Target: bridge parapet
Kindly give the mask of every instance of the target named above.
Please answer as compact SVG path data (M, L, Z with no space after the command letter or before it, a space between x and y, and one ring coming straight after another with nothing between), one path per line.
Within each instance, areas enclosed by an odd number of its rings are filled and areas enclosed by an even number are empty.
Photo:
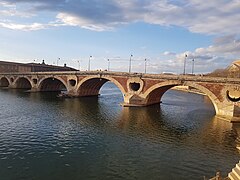
M133 73L119 72L99 71L62 71L64 72L59 71L57 72L29 72L21 73L17 72L9 73L0 73L0 77L7 76L42 76L46 75L48 76L50 75L55 76L66 75L85 76L92 76L97 75L101 76L102 75L126 77L136 77L148 79L160 79L173 80L192 81L210 82L225 83L230 83L239 84L240 82L240 78L232 78L212 77L200 75L178 75L158 74L153 74Z

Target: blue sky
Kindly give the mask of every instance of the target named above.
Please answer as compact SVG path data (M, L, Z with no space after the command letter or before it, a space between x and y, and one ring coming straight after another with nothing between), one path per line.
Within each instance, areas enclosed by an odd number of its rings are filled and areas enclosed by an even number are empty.
M0 60L12 61L28 63L29 62L40 62L44 59L47 64L57 64L57 59L60 58L58 65L66 64L73 67L78 68L80 63L81 70L87 70L89 58L91 55L91 69L107 69L108 65L108 58L110 61L110 70L117 71L128 71L129 60L132 54L132 72L144 72L144 60L147 59L147 72L152 73L160 73L164 72L183 73L183 62L186 54L188 55L186 70L190 74L192 66L192 59L195 59L195 73L201 73L210 72L219 68L225 68L232 62L240 57L240 0L213 0L206 2L199 0L83 0L0 0Z

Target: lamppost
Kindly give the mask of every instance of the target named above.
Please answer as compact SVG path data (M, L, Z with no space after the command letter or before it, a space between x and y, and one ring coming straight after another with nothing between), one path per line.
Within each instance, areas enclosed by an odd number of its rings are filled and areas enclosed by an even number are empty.
M110 59L107 59L108 63L108 67L107 71L110 71Z
M34 69L35 65L35 61L36 61L34 58L32 65L31 72L34 72L35 71L35 67Z
M130 56L129 67L129 73L131 73L131 63L133 55Z
M196 60L192 59L192 76L194 73L194 61Z
M186 64L187 54L185 54L184 63L184 68L183 75L187 74L186 73Z
M89 72L90 70L90 61L92 57L93 56L89 56L88 69Z
M147 66L147 59L145 57L145 67L144 71L146 75L146 71L147 69L146 70Z
M78 68L80 72L80 60L76 61L78 62Z
M60 61L60 56L57 60L57 67L58 65L58 61Z

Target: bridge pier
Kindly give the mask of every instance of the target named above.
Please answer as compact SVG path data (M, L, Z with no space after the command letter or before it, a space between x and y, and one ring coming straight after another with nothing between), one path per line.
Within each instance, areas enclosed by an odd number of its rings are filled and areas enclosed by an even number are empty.
M9 84L8 88L11 89L16 89L17 87L17 85L12 83L10 84Z
M225 117L231 122L240 122L240 88L237 86L229 86L228 88L224 88L221 94L222 96L222 101L219 101L221 102L217 104L218 108L217 116L218 115Z
M237 121L240 122L240 106L235 105L231 103L225 104L227 103L224 103L219 106L217 112L216 110L216 115L221 118L228 121L232 122L234 122L232 121L237 122Z
M157 96L151 97L147 97L146 99L143 94L139 95L136 94L132 95L130 94L129 96L127 93L124 99L124 103L123 101L122 106L127 107L141 107L148 106L156 104L160 104L162 102L161 99L161 98L163 94L161 94Z
M122 104L123 107L140 107L147 106L146 99L142 98L141 96L135 95L129 95L125 94L124 98L124 102Z
M37 87L33 87L27 92L41 92L39 88Z
M238 104L237 102L234 106L233 113L233 119L232 117L231 122L240 122L240 101Z
M234 105L234 116L236 117L240 117L240 103L236 103L236 105Z

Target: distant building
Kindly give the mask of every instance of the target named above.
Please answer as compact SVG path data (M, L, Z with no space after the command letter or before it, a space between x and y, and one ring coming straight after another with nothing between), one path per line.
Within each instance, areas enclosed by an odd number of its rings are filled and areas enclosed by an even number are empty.
M228 77L240 77L240 60L236 60L238 61L234 61L227 69L228 73Z
M218 69L214 71L211 73L207 74L208 76L219 77L223 77L236 78L240 78L240 60L237 60L235 61L228 67L224 69Z
M10 62L4 61L0 61L0 73L15 72L40 72L57 71L77 71L76 69L69 67L65 66L67 65L65 63L64 66L57 66L49 65L45 64L44 59L43 62L41 64L35 63L28 63L26 64L22 63Z

